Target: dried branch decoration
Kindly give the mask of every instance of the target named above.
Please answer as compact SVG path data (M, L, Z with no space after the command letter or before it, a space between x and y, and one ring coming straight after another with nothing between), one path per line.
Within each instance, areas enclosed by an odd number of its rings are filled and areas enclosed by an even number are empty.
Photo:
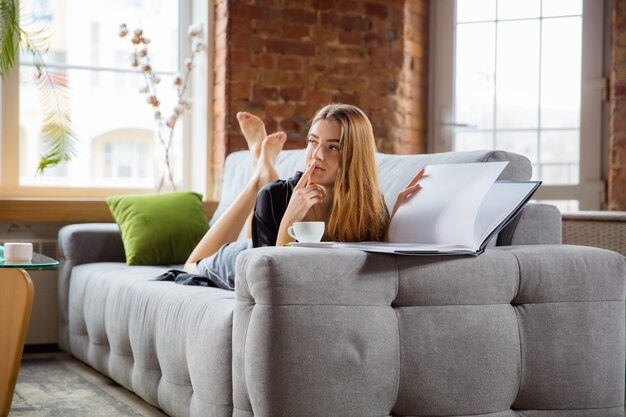
M160 77L155 73L151 65L149 50L150 39L144 36L142 28L135 29L129 37L134 49L131 59L131 66L138 69L142 74L145 82L144 86L140 88L139 92L146 95L146 102L153 108L158 142L165 152L165 164L166 168L157 185L157 191L161 190L167 180L173 189L176 190L172 172L171 150L172 146L174 129L178 120L186 111L191 109L191 101L185 96L191 72L194 67L194 61L197 55L205 51L206 45L202 39L202 24L190 25L188 32L188 38L191 45L191 56L185 60L183 72L174 77L173 83L177 93L177 101L169 115L165 116L161 109L161 102L158 97L157 87L161 81ZM129 31L125 23L119 26L119 36L123 38L129 35Z

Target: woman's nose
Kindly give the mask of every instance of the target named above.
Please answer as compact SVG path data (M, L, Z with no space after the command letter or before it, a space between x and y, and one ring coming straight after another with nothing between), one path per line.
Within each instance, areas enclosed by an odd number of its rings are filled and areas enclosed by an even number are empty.
M322 146L318 146L313 153L313 158L319 160L323 160L323 150Z

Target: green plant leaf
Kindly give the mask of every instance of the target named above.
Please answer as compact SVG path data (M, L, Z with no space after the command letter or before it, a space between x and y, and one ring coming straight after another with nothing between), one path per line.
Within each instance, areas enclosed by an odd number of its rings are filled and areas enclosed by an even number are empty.
M43 113L43 124L41 134L46 144L46 148L40 159L37 172L41 173L48 167L56 165L62 162L69 162L76 153L75 146L77 139L75 134L71 127L70 106L67 87L64 83L64 78L63 74L53 74L44 69L40 72L40 76L37 82L41 97Z
M40 93L43 115L41 135L47 147L40 157L37 173L42 173L46 168L57 165L62 162L68 162L74 157L77 139L72 127L70 115L71 111L65 74L59 73L51 73L46 66L43 55L48 49L48 40L44 29L26 29L34 23L30 17L24 17L19 28L22 49L31 55L37 74L37 85Z
M0 0L0 78L4 78L9 70L14 66L18 55L18 46L20 42L19 18L18 9L18 4L17 0Z
M4 78L10 69L14 67L17 61L19 51L22 50L31 55L37 72L37 83L40 93L43 115L42 136L47 147L40 158L37 173L41 173L48 167L53 166L65 161L70 161L75 154L77 138L71 126L70 109L67 84L63 74L53 74L49 72L42 55L48 50L48 40L44 29L27 29L34 23L31 17L27 16L20 18L20 5L19 0L0 0L0 77Z
M77 138L72 128L70 115L71 111L65 75L60 73L51 73L48 69L43 58L42 50L46 50L45 36L42 31L27 33L20 28L23 41L23 47L32 57L34 65L37 71L37 85L40 92L43 116L42 136L46 144L46 148L40 159L38 166L37 173L42 173L47 167L54 166L62 162L69 162L75 155Z

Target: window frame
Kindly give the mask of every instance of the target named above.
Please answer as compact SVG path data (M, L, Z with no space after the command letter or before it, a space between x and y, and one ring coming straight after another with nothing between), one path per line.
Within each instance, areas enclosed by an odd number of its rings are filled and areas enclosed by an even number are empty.
M603 120L602 111L607 89L607 80L603 74L604 0L583 0L582 41L580 144L579 153L579 183L570 185L553 185L543 184L534 196L538 200L578 200L580 210L599 210L605 203L605 182L602 178L602 144ZM453 111L454 90L455 20L456 0L439 0L434 2L431 11L431 42L429 71L430 77L428 148L430 152L444 152L452 150L452 136L454 129L468 127L463 120L456 120Z
M183 132L183 176L180 189L194 191L209 197L211 183L207 178L210 147L206 139L212 128L212 119L206 116L212 114L212 90L207 87L212 84L212 68L208 65L214 55L213 46L213 32L209 30L213 28L213 1L206 2L199 0L186 1L179 0L179 44L178 67L183 68L184 60L190 53L187 37L187 29L191 23L202 23L208 47L206 58L198 61L189 84L189 94L194 103L192 110L184 115ZM0 198L7 197L56 199L60 198L79 199L100 199L111 195L148 193L155 192L155 188L69 187L19 185L19 164L20 158L19 145L19 76L20 64L16 63L4 79L0 81Z

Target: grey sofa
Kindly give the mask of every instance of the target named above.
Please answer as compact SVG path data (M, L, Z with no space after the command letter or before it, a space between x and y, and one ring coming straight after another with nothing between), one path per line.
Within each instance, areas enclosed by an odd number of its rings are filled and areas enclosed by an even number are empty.
M348 249L258 248L241 253L237 262L236 293L213 288L188 287L150 280L171 266L126 266L120 234L115 224L87 224L67 226L60 231L59 336L61 347L172 416L303 417L311 416L608 417L624 415L624 308L626 265L623 255L601 249L560 245L560 214L553 206L528 205L519 220L493 240L495 245L478 257L420 257L373 254ZM530 164L525 158L501 152L471 152L402 157L379 155L381 181L388 205L414 171L406 168L430 158L431 163L511 159L503 178L524 179L530 177ZM226 183L216 218L245 181L247 153L237 153L227 158ZM289 176L302 162L302 154L285 152L279 161L279 174Z

